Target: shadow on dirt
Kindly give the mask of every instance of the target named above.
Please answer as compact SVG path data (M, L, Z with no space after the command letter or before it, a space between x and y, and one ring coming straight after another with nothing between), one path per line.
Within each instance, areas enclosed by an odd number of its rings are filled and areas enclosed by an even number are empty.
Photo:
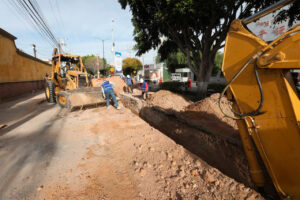
M58 133L51 132L51 129L54 124L59 123L59 127L63 126L64 120L55 115L47 121L44 125L34 132L26 133L26 131L18 133L15 129L43 112L54 105L43 105L43 107L36 110L23 119L8 127L2 130L0 138L0 181L0 199L16 199L23 198L36 191L37 185L43 178L42 171L48 167L56 151ZM13 130L12 134L8 134L4 136L3 131L6 133ZM18 186L22 186L22 188L15 188Z
M248 163L241 144L238 139L229 137L221 134L216 131L215 132L207 130L199 124L190 125L185 121L179 119L175 116L181 114L173 110L168 110L164 113L152 107L143 107L140 112L140 116L151 125L159 130L194 154L195 154L212 166L217 168L225 174L246 185L252 187L254 186L249 175L248 168ZM216 127L226 127L229 131L230 126L223 122L213 115L206 113L207 117L214 120ZM235 131L232 127L231 131Z

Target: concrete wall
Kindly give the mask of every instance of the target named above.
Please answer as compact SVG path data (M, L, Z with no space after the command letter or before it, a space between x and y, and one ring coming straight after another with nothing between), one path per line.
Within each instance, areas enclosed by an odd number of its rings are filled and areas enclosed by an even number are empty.
M3 99L29 92L32 90L41 89L43 86L43 81L46 73L50 74L51 70L51 65L28 54L24 53L17 49L14 40L17 38L0 28L0 100Z

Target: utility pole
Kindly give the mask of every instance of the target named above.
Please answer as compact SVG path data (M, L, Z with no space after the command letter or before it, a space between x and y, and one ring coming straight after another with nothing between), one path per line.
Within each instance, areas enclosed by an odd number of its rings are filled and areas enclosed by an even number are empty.
M114 19L112 19L112 51L111 49L113 56L113 60L114 66L115 68L115 54L114 49L115 45L114 40L114 36L113 31L114 31L113 27Z
M103 67L105 71L106 68L105 63L104 58L105 60L104 55L104 40L102 40L103 52Z
M63 52L61 51L61 47L60 38L58 38L58 49L59 53Z
M114 55L114 49L115 45L114 40L114 28L113 27L114 19L112 19L112 52Z
M36 45L34 44L32 44L33 48L34 57L36 57Z
M103 60L104 58L104 40L102 40L103 52Z
M100 55L96 54L97 61L96 66L97 64L97 78L100 78L100 69L99 56Z

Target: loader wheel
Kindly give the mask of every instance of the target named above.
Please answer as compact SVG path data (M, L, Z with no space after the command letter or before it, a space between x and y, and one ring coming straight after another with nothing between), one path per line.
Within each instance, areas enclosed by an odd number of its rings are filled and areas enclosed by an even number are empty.
M69 108L70 106L69 99L68 101L68 96L65 92L62 92L58 93L56 97L56 101L59 106L63 108Z
M50 81L46 81L45 90L45 94L47 101L51 103L55 103L55 85L54 83Z

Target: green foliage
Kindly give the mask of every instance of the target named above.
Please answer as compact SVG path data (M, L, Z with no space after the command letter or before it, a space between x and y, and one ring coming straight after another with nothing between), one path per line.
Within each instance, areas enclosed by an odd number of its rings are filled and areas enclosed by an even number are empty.
M218 51L216 54L215 58L215 62L213 63L215 63L212 71L212 76L214 76L221 70L223 59L224 53L222 53Z
M107 64L106 63L106 59L100 58L99 57L92 54L91 55L83 56L82 59L83 63L85 66L87 70L87 72L93 75L95 75L97 74L97 70L103 70L105 69Z
M163 66L163 81L170 81L171 80L171 76L170 72L169 72L167 67L165 63Z
M123 70L124 75L128 75L128 74L130 75L134 72L132 71L137 71L141 69L142 69L143 66L140 60L136 58L132 58L128 57L123 60L122 70Z
M160 86L160 88L164 90L168 90L174 92L181 92L181 89L179 89L185 86L185 83L181 82L163 82Z
M242 19L277 1L277 0L210 0L155 0L151 1L143 0L118 0L124 10L128 6L132 13L132 22L134 26L134 39L136 42L137 55L141 55L151 49L159 48L159 53L163 60L167 58L171 53L175 53L179 50L185 55L188 66L194 72L197 77L198 81L207 81L207 74L211 72L214 65L215 56L218 50L224 46L224 41L232 21L237 18ZM164 40L160 40L163 36Z
M298 0L297 1L293 1L295 2L288 8L284 9L281 11L279 13L276 17L276 21L279 22L288 20L288 25L291 26L292 26L295 21L296 23L296 20L300 20L300 1Z
M178 50L177 52L173 52L168 55L163 61L159 54L160 60L161 62L165 62L167 68L170 73L174 73L176 69L180 68L184 68L188 67L188 66L185 55L181 52Z

